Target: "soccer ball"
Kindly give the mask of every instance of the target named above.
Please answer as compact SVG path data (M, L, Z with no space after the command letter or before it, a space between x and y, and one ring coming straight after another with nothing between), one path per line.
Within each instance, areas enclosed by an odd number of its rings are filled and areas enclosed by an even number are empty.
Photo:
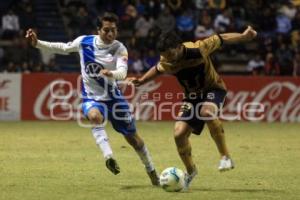
M162 172L159 179L161 187L166 191L169 192L177 192L181 191L184 187L184 179L185 175L183 171L182 170L175 167L169 167L162 171Z

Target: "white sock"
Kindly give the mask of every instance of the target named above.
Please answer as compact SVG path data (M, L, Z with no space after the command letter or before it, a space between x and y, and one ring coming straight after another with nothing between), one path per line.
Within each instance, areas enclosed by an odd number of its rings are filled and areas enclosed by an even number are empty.
M97 146L98 145L102 152L105 159L112 157L113 153L112 154L112 150L110 146L108 137L104 129L105 128L100 127L96 127L92 129L92 133L96 141Z
M140 150L136 150L136 151L139 156L141 160L145 166L147 172L150 172L154 170L154 166L149 152L145 144Z

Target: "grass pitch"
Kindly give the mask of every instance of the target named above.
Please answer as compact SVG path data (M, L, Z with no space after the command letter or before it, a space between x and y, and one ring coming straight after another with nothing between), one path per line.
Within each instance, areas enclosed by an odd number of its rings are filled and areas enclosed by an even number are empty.
M0 200L87 200L91 199L108 200L146 200L187 199L258 200L280 199L289 200L300 199L300 124L230 123L224 123L227 138L227 142L237 168L229 172L219 173L217 169L219 158L216 148L206 129L201 136L192 136L193 154L200 174L193 181L189 192L179 193L168 193L157 187L152 187L148 178L136 154L120 135L112 130L110 125L107 129L115 156L121 168L121 173L116 176L110 173L104 166L104 159L96 146L90 130L78 127L75 122L0 122ZM140 122L137 127L149 148L157 168L160 172L167 167L174 166L184 169L182 164L177 154L172 135L174 122Z

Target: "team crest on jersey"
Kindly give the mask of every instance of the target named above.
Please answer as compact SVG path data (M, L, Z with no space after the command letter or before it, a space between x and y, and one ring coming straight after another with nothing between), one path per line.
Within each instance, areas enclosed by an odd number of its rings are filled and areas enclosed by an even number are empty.
M85 65L85 70L86 74L87 74L92 77L98 77L99 75L101 70L104 69L103 65L99 64L100 63L91 62Z

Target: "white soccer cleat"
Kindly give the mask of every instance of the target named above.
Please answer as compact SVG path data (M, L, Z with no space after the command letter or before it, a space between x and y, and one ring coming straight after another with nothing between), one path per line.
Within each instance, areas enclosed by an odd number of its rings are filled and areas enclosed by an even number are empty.
M195 170L190 174L186 173L188 172L185 173L184 182L184 191L187 191L193 179L198 173L198 171L196 167Z
M234 164L231 158L226 157L228 156L223 156L220 161L220 163L218 169L221 173L222 172L230 170L234 168Z

